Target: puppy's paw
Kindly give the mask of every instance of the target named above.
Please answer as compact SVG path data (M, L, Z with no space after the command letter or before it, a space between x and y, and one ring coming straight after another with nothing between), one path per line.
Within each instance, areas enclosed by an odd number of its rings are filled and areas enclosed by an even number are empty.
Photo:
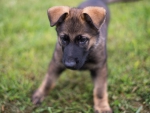
M37 90L37 91L34 92L31 98L31 100L34 105L38 105L41 104L41 103L44 99L45 95L44 97L44 94Z
M113 112L110 107L106 107L102 108L95 108L94 113L113 113Z

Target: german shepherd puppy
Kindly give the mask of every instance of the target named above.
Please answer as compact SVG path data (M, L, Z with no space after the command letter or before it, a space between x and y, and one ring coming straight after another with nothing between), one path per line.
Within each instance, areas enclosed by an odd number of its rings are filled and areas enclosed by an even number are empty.
M54 86L57 79L61 73L63 71L67 68L74 70L83 70L87 69L90 71L94 84L93 96L94 98L94 109L95 113L112 113L111 109L108 102L107 83L107 56L106 47L107 31L109 20L109 11L106 4L105 0L89 0L84 2L77 8L73 8L66 6L56 6L49 8L47 13L51 26L56 26L56 30L58 38L52 60L51 61L45 78L40 86L32 96L32 100L33 104L37 104L41 102L48 93ZM106 0L108 1L116 1L114 0Z

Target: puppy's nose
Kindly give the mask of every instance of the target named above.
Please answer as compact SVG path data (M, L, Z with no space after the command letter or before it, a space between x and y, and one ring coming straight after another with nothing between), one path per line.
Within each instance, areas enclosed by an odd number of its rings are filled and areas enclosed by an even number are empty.
M69 68L74 68L76 65L77 64L75 59L71 58L68 58L65 62L65 66Z

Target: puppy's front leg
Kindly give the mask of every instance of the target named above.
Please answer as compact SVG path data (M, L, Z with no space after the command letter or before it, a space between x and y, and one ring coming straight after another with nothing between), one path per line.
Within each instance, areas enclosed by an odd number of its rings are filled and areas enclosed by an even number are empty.
M93 93L94 99L94 107L95 113L112 113L112 111L109 105L108 101L107 86L107 67L105 63L100 69L93 70L92 69L91 74L93 78L94 84L94 89Z
M42 102L44 98L48 93L54 86L56 81L59 76L59 74L64 70L64 66L63 68L60 63L59 66L55 61L54 59L53 59L50 64L49 67L48 71L41 85L40 86L33 95L32 98L32 103L34 104L38 104Z

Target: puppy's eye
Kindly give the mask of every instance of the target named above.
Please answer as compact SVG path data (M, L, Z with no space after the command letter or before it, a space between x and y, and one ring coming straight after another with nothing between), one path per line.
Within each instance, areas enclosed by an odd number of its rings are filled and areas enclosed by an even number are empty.
M60 38L62 42L63 45L67 45L68 44L70 40L69 41L69 36L67 35L63 35L61 36L60 37Z
M83 36L80 35L76 37L76 40L77 44L78 44L83 46L85 43L86 45L86 43L88 40L89 39Z

